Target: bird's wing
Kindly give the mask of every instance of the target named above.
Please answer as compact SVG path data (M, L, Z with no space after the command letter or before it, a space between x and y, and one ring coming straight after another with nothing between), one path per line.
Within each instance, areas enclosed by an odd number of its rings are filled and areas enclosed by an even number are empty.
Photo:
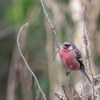
M84 70L85 70L82 58L81 57L81 52L79 51L77 47L75 49L75 53L76 59L80 64L80 68Z

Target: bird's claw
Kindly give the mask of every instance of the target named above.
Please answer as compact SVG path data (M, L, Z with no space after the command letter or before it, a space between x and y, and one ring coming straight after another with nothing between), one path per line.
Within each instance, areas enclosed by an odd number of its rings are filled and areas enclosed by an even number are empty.
M69 75L71 71L67 71L66 74L67 77Z

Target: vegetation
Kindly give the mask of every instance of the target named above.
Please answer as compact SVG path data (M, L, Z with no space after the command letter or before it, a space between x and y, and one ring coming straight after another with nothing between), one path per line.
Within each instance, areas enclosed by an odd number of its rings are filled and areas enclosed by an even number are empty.
M29 24L28 28L23 28L20 34L20 40L19 40L21 47L22 52L26 59L31 69L36 76L39 82L41 88L46 96L47 100L60 100L61 98L64 100L68 99L73 100L73 99L78 100L77 97L82 100L86 100L93 97L92 95L93 85L96 93L97 93L95 99L100 98L99 92L100 94L99 87L100 78L95 75L99 75L100 71L99 69L100 61L100 45L99 47L100 39L100 2L99 0L88 2L90 0L87 0L86 21L87 25L86 29L84 27L84 23L83 12L85 3L84 0L48 0L44 0L44 4L47 12L55 28L58 40L61 45L63 42L68 41L74 42L81 51L82 52L82 56L86 71L91 79L92 79L90 68L87 61L86 57L86 53L84 45L83 30L87 31L86 33L88 44L89 57L91 66L92 73L95 78L94 81L94 85L89 84L87 80L84 79L78 71L72 72L70 73L71 81L69 79L66 75L61 61L58 54L56 56L52 63L53 58L57 49L55 42L55 38L52 31L54 31L48 22L48 18L46 17L41 4L40 0L0 0L0 38L0 100L43 100L43 96L36 83L36 81L29 71L25 66L25 64L19 53L16 41L18 32L22 25L28 22Z

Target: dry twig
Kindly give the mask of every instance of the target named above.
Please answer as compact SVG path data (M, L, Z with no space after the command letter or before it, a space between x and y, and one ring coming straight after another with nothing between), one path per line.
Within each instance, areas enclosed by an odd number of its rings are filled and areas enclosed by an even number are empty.
M58 40L57 35L55 28L50 19L50 18L47 13L45 7L43 3L43 0L40 0L41 2L42 7L45 15L46 15L48 21L53 31L53 34L56 46L58 50L57 52L61 49L60 44ZM72 87L75 92L75 93L79 99L81 99L76 90L73 84L72 85L71 77L69 75L65 75L68 77L68 80ZM54 57L55 57L55 56L54 55ZM54 59L54 58L53 57L53 59ZM63 65L63 62L62 63ZM68 70L67 71L68 73Z
M59 94L55 93L55 97L56 95L59 100L63 100L60 96Z
M63 84L62 88L67 100L69 100L68 96L67 95L65 90L65 86Z
M60 50L60 48L61 48L58 40L57 35L55 28L50 19L50 18L47 13L44 5L42 0L41 0L41 4L43 8L43 10L46 16L51 27L53 31L53 34L56 46L57 46L58 50Z
M87 61L89 65L89 68L91 75L93 81L93 75L91 67L90 58L88 46L88 38L87 40L88 29L87 16L87 5L89 1L87 0L85 0L84 9L83 13L84 15L84 23L83 36L85 47L85 53L86 55L85 56ZM94 81L93 83L93 95L94 93Z
M17 43L19 52L21 56L24 61L25 64L27 68L33 76L38 86L38 87L42 94L44 98L44 100L46 100L46 99L45 95L40 86L37 78L33 72L30 68L23 54L22 54L19 42L19 37L21 32L24 26L25 27L27 28L28 27L28 23L24 24L23 24L20 29L17 36Z

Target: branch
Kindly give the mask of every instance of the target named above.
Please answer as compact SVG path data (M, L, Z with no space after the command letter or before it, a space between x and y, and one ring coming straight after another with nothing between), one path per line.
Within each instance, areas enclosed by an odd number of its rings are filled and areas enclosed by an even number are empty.
M33 76L38 86L38 87L42 94L44 98L44 100L46 100L45 94L44 93L41 88L37 79L37 78L33 72L30 68L23 54L22 54L19 42L19 37L21 32L24 26L25 27L27 28L28 27L28 23L25 24L23 24L20 29L17 36L17 44L19 52L22 58L23 59L27 69L28 69Z
M67 100L69 100L69 99L65 90L65 86L63 84L62 88Z
M88 38L87 40L88 29L87 16L87 3L89 3L89 1L87 0L85 0L84 9L83 13L84 15L84 23L83 36L85 47L85 53L86 55L85 56L87 61L89 65L90 75L91 73L92 81L94 79L93 76L91 65L90 61L90 57L88 47ZM93 92L93 96L94 94L94 80L93 82L93 86L92 84ZM94 97L93 98L94 100Z
M59 94L55 93L55 97L56 95L59 100L63 100L60 96Z
M57 35L55 28L50 19L50 18L47 13L45 7L43 3L43 0L39 0L41 1L41 3L44 13L46 16L51 27L53 31L53 34L56 46L58 49L59 51L61 49L60 44L58 40Z
M55 28L50 19L50 18L47 13L45 7L43 3L43 0L39 0L41 1L41 3L44 13L46 16L51 27L53 31L53 34L56 46L58 49L57 54L61 48L60 45L60 44L58 40L57 35ZM67 78L68 76L69 81L71 84L74 90L78 97L79 99L80 97L78 94L71 81L71 78L68 74ZM53 58L54 60L55 55ZM56 56L56 53L55 54ZM63 62L62 63L63 65ZM68 70L67 71L68 73ZM56 94L56 96L57 96L57 95Z
M87 94L83 94L83 95L79 97L82 98L86 97L92 94L90 93L85 93Z

